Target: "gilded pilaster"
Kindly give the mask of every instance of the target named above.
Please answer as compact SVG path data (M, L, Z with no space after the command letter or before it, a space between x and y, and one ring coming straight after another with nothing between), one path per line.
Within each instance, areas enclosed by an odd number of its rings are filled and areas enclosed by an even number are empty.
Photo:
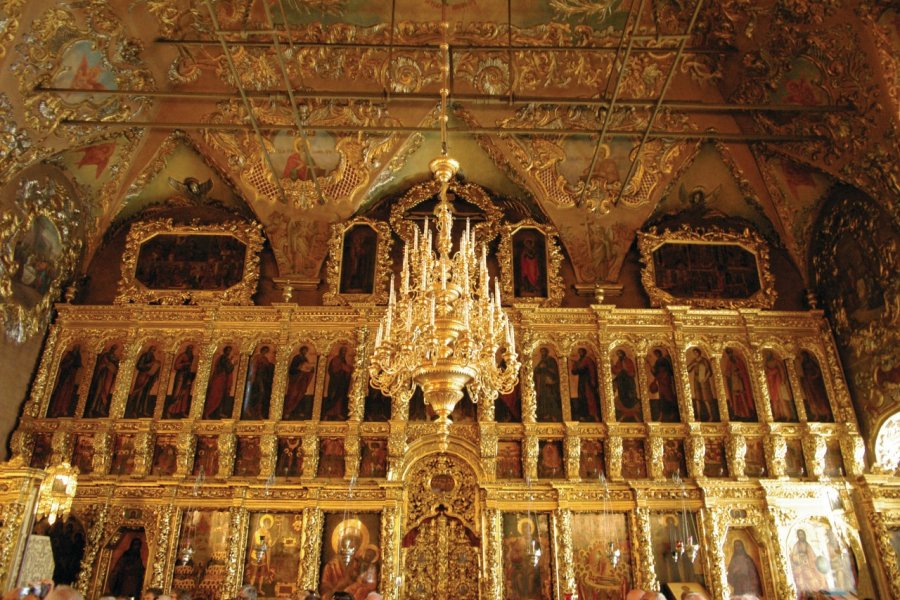
M665 478L663 457L664 451L664 439L657 434L649 437L649 445L648 460L649 458L648 472L651 478L657 481L663 481Z
M484 556L485 564L483 570L485 577L482 589L482 596L488 600L500 600L502 596L503 573L502 566L502 513L500 509L491 508L484 511L484 536L486 546Z
M246 508L240 507L232 507L229 511L229 541L227 547L226 571L222 589L225 597L235 597L242 582L243 568L243 554L246 546L249 514Z
M566 432L566 436L564 440L565 470L567 479L577 482L580 478L580 460L581 446L580 439L577 434L577 426L567 425Z
M769 475L774 478L785 478L787 466L786 463L787 449L787 445L783 436L776 434L771 434L763 438L764 450L768 464Z
M101 505L95 505L89 508L86 515L79 515L79 519L84 523L89 523L85 543L85 551L81 563L78 579L73 586L83 594L87 595L94 571L98 553L100 549L110 514L110 506L108 501Z
M175 534L178 530L178 512L174 504L170 503L158 507L156 514L156 542L154 556L152 560L152 570L150 576L150 587L165 588L167 577L170 570L167 560L170 555L170 550L177 541Z
M636 540L635 547L637 551L637 567L635 573L635 580L636 588L646 590L658 590L659 586L655 569L651 535L650 516L649 509L640 507L634 511L632 538Z
M127 332L127 338L117 373L109 413L110 418L122 418L124 414L136 363L141 350L141 343L137 329L132 329Z
M696 479L704 478L705 456L705 440L703 436L699 425L695 423L690 425L690 435L685 441L686 463L687 470L689 477Z
M313 590L318 589L318 582L319 578L318 567L324 522L324 513L318 508L309 507L303 510L303 529L300 553L300 588Z
M236 446L236 439L234 433L223 433L218 436L218 451L219 455L218 468L218 472L214 475L219 478L226 478L230 477L234 470Z
M568 594L577 592L575 577L573 537L572 526L572 512L568 509L558 509L553 512L554 529L557 534L557 555L558 573L563 599Z
M199 419L202 417L204 408L208 383L213 360L218 344L217 340L206 339L203 343L198 360L196 375L192 391L192 400L190 410L190 419Z
M735 427L731 426L725 441L726 449L726 456L730 475L738 479L745 479L747 444L745 437L738 432Z
M388 506L381 511L381 578L380 587L384 600L399 600L399 591L396 584L397 579L400 575L399 566L395 558L399 555L398 540L400 531L399 508L395 506Z
M621 436L610 436L607 440L606 454L607 466L607 476L609 480L617 481L622 479L623 444Z
M358 476L360 463L360 450L359 423L352 421L348 423L348 430L344 440L345 456L345 478L351 480L355 479Z
M803 436L802 441L804 455L806 463L807 471L811 477L818 479L822 478L824 474L825 457L827 452L827 446L824 439L821 435L810 432Z

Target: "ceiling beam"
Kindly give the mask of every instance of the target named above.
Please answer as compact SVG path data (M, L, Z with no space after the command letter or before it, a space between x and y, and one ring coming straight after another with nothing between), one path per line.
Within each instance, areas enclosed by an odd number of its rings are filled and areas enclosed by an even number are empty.
M853 111L854 107L848 104L822 105L808 105L773 103L736 104L673 100L664 100L661 108L672 111L690 113L744 113L751 112L828 113ZM34 87L34 93L81 94L116 96L130 96L177 100L200 100L223 101L241 99L240 94L232 92L135 90L129 89L101 90L47 86ZM515 105L520 106L539 105L577 106L610 108L610 100L574 97L567 97L470 94L454 94L453 99L458 102L472 102L478 104ZM328 90L293 90L294 97L312 100L355 101L381 102L386 104L408 102L439 103L439 95L424 93L396 93L348 92ZM267 101L289 101L288 91L282 89L255 91L245 89L244 94L251 99L263 99ZM653 108L658 102L653 99L619 100L614 103L619 108Z
M694 140L710 140L751 143L764 142L776 143L781 142L819 141L827 138L820 135L778 135L759 133L747 133L706 131L679 131L651 130L647 139ZM61 121L61 126L80 127L139 128L166 130L184 129L189 130L245 131L254 129L250 123L223 123L95 120L81 119L65 119ZM599 133L593 130L566 128L488 127L471 126L448 127L449 134L492 135L527 135L543 137L557 137L561 135L576 135L595 136ZM440 127L416 126L343 126L306 124L306 130L336 133L364 133L379 134L440 132ZM612 139L641 139L644 133L640 131L608 130L606 137ZM290 123L279 125L258 125L259 131L279 131L293 128Z

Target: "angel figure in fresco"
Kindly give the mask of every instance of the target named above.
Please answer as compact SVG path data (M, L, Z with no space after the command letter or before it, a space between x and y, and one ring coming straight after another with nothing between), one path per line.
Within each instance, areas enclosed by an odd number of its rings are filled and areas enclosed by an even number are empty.
M690 358L687 365L689 373L696 417L700 422L719 421L718 409L713 388L713 373L711 363L703 354L701 349L692 347Z
M82 366L82 361L80 345L75 345L62 358L59 365L57 380L47 411L47 418L60 417L69 417L74 416L75 406L77 402L78 374Z
M118 371L120 359L119 354L119 348L118 344L112 344L109 349L98 356L94 373L88 397L85 418L104 418L109 416L110 405L113 389Z
M783 361L771 350L764 350L764 372L769 393L774 421L791 422L797 420L796 410L793 403L793 399Z
M598 378L596 361L587 353L587 348L578 348L578 355L573 362L571 373L578 377L578 409L572 417L582 421L600 422L600 401L598 391Z
M757 421L757 414L752 395L749 375L746 363L740 355L731 348L726 348L723 363L723 370L728 396L728 405L731 419L739 421Z
M204 419L218 419L230 417L230 406L228 406L228 396L232 386L233 374L236 365L232 357L232 346L225 346L222 353L215 363L209 382L203 416Z

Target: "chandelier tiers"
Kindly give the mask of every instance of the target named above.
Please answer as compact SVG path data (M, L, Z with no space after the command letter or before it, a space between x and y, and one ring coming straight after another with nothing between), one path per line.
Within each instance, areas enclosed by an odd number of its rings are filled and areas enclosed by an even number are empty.
M431 170L441 185L438 203L434 212L436 240L433 236L427 217L421 230L414 228L414 239L411 250L405 243L399 289L396 293L392 275L388 306L376 335L375 348L369 369L372 386L389 396L407 401L417 386L421 387L425 401L436 413L441 435L441 450L446 451L449 441L450 415L467 388L473 402L493 401L499 393L510 393L517 382L520 363L515 348L514 328L502 307L498 279L494 278L493 293L489 282L486 244L476 244L475 233L468 220L454 255L451 234L453 219L447 196L449 183L459 168L458 162L444 154L430 163Z

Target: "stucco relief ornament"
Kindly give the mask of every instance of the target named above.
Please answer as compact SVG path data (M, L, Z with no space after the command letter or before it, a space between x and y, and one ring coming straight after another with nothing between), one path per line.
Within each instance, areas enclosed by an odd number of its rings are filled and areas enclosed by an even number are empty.
M50 177L43 179L26 179L20 182L12 209L5 209L0 217L0 315L7 337L17 343L21 343L45 327L54 301L59 297L63 284L73 273L81 254L82 242L72 229L72 223L78 223L81 213L65 189Z

